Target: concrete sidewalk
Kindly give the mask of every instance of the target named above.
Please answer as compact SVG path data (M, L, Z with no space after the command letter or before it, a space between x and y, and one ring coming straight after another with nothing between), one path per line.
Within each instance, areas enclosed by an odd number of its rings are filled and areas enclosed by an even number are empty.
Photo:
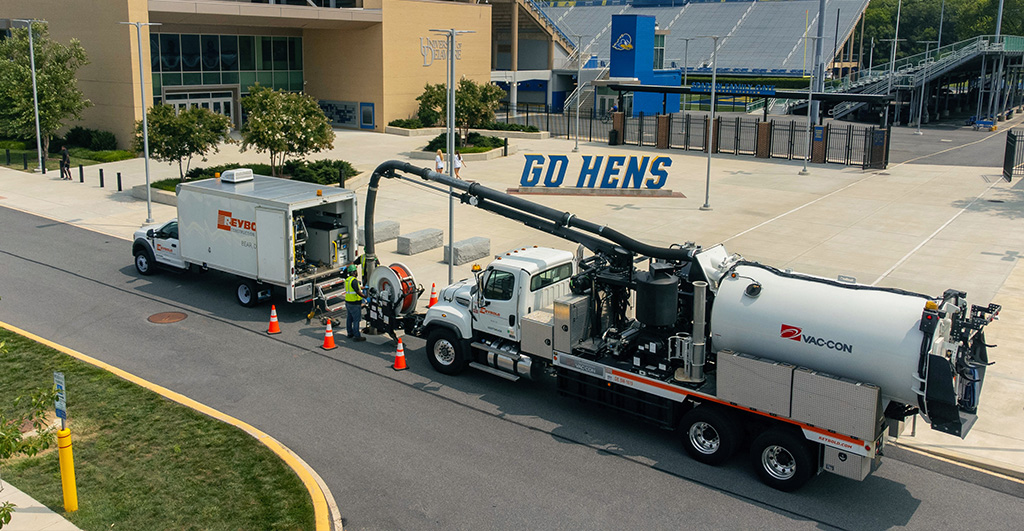
M77 527L61 516L30 497L12 485L0 480L0 504L7 502L13 503L16 507L10 522L2 528L6 531L79 531Z
M713 156L710 195L711 211L703 211L707 157L704 153L580 142L580 154L668 156L672 160L666 187L686 197L530 196L530 200L600 223L647 243L663 245L693 241L706 247L723 242L729 251L774 266L827 277L854 276L860 283L894 286L935 296L950 288L967 291L973 304L1001 303L1004 307L1000 320L986 329L992 362L982 394L979 420L965 440L933 431L921 421L915 437L901 436L899 443L985 466L1008 475L1024 476L1024 363L1019 354L1024 348L1024 232L1019 229L1024 212L1024 184L1003 182L996 166L937 166L920 163L891 165L883 172L836 165L810 165L810 176L798 176L802 161L766 160L722 154ZM131 198L131 186L145 182L142 159L86 167L86 183L61 181L55 173L44 176L0 168L0 204L128 240L147 217L146 202ZM448 229L448 199L443 193L391 178L379 186L375 221L399 221L401 235L427 228ZM481 235L490 238L492 255L528 244L574 249L576 245L469 206L456 205L455 241ZM385 160L404 160L420 166L429 165L408 156L430 139L338 130L334 149L316 157L346 159L366 173ZM465 165L462 177L499 190L518 188L526 153L567 154L573 162L566 180L574 183L580 160L568 139L516 140L518 155ZM394 240L376 245L382 263L404 262L414 272L417 283L425 286L424 304L431 284L446 285L448 273L441 248L410 256L397 255ZM965 136L972 142L1005 142L1004 130L1020 122L1020 117L1002 125L999 132L945 138L942 131L925 129L916 152L924 154L955 149ZM231 162L265 162L266 155L240 152L229 144L202 166ZM177 177L177 166L153 162L153 180ZM161 222L176 216L174 207L153 203L153 217ZM366 178L348 184L365 200ZM470 277L470 264L455 268L455 280ZM107 188L98 188L98 168L105 170ZM122 171L123 193L110 187ZM124 264L131 264L130 245L124 242ZM896 135L912 135L911 129L901 128Z

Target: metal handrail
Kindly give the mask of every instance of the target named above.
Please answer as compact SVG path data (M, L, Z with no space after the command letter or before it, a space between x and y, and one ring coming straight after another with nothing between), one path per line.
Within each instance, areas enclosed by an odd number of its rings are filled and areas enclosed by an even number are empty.
M561 38L566 42L569 43L573 50L578 50L577 44L566 34L561 29L540 7L534 0L525 0L521 1L548 23L553 30L558 33Z

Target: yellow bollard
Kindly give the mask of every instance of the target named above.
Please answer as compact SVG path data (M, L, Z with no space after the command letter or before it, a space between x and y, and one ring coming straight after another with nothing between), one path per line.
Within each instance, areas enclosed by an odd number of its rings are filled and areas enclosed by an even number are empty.
M64 507L66 512L73 512L78 509L78 505L72 449L71 435L69 429L63 429L58 432L58 445L59 461L64 502Z

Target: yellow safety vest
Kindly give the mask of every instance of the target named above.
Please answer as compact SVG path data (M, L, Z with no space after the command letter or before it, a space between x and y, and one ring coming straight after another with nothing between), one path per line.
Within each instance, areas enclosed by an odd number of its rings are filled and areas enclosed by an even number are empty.
M362 301L362 296L356 291L353 285L353 281L357 280L356 276L351 276L346 278L345 283L346 294L345 295L345 301L348 303L353 303Z

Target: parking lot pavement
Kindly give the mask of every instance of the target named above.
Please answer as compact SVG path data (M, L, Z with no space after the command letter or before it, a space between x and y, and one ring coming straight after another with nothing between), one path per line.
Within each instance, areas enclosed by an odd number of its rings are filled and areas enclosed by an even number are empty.
M980 419L965 440L933 432L920 422L915 436L900 441L1024 476L1024 362L1018 358L1024 344L1024 273L1019 266L1024 240L1018 221L1024 216L1024 191L1020 182L1007 183L1000 178L1000 160L986 155L1005 143L1005 129L1020 124L1019 116L993 133L934 130L917 137L910 128L895 129L894 143L918 155L880 171L833 165L810 165L810 176L798 176L802 162L719 155L712 156L708 212L699 208L704 202L707 157L701 153L580 142L580 154L572 154L573 142L563 139L515 140L517 155L467 164L462 177L502 191L519 187L526 153L563 154L578 162L580 155L655 155L671 157L666 186L683 197L535 195L526 198L616 229L640 241L660 245L692 241L705 246L723 243L729 251L775 266L827 277L852 276L862 283L898 287L937 296L950 287L966 291L974 304L1003 303L1002 319L988 328L988 343L996 343L982 398ZM38 175L0 168L0 204L129 240L147 216L146 202L132 199L129 186L146 182L141 158L86 168L86 183L60 181L57 175ZM448 242L448 199L444 193L390 178L379 189L375 219L399 221L401 235L426 228L442 229ZM347 183L364 200L368 173L381 162L396 159L427 167L431 162L411 159L408 153L425 145L428 138L338 130L334 149L318 157L347 159L365 174ZM575 249L575 245L472 207L456 204L454 241L476 236L490 237L492 254L531 244ZM376 245L382 263L405 262L429 296L430 284L446 285L449 273L440 248L409 256L397 255L395 240ZM265 156L226 145L205 164L264 161ZM153 180L177 176L176 166L151 162ZM175 215L174 207L153 203L153 218L164 221ZM125 192L118 192L109 185L115 172L122 172ZM470 264L454 268L454 280L470 276ZM98 188L98 168L107 173L107 188ZM953 157L957 165L933 164ZM125 263L131 259L126 243Z

